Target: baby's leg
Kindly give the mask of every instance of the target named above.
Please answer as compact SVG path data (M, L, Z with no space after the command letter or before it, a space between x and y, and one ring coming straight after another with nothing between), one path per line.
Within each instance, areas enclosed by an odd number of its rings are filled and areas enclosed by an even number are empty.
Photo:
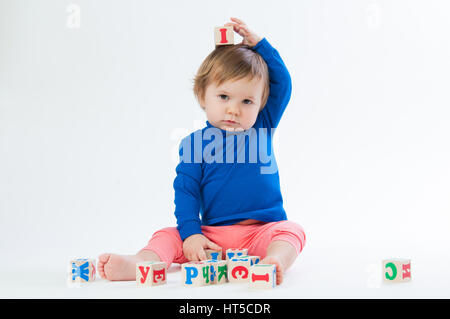
M147 246L145 247L135 255L121 255L105 253L99 256L98 267L98 271L101 277L112 281L129 280L135 280L136 272L136 262L145 261L164 261L169 269L172 262L186 262L182 250L182 242L177 229L174 227L169 227L160 230L154 233Z
M161 261L158 255L152 251L148 250L142 250L135 255L120 255L108 253L103 254L98 257L98 272L102 278L107 279L113 281L130 281L136 279L136 263L142 261Z
M259 226L259 230L248 240L252 243L248 246L252 248L252 253L256 255L264 256L259 263L276 264L277 280L277 285L282 283L285 271L291 266L303 248L305 241L305 235L302 227L295 223L290 221L282 221L278 222L270 223Z
M295 248L289 243L285 241L280 240L276 240L271 242L268 246L266 256L259 263L266 264L276 264L276 275L277 285L281 284L284 278L284 273L293 263L298 255Z

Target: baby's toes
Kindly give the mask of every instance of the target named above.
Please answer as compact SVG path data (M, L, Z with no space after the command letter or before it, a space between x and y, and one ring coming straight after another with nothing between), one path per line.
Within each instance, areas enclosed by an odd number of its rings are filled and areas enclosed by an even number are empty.
M99 274L100 274L101 278L106 279L105 270L104 271L105 264L109 261L111 254L107 253L103 254L98 257L97 269Z
M276 277L277 285L279 285L282 283L283 279L284 270L283 266L279 260L273 257L267 257L260 261L261 264L274 264L276 267Z

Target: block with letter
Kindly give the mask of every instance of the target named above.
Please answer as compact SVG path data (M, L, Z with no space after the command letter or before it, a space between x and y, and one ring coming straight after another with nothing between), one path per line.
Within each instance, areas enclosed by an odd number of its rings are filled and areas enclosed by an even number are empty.
M250 269L250 276L249 280L251 288L264 289L268 289L276 287L276 266L272 264L255 264Z
M250 278L249 273L250 275L250 267L259 262L259 257L255 256L239 256L241 257L232 258L228 260L228 282L248 282Z
M235 248L231 248L226 250L226 260L228 261L229 259L238 257L242 256L246 256L248 253L248 249L246 248L241 248L239 249Z
M231 26L223 26L219 27L215 27L214 30L215 44L216 46L227 45L234 45L234 34L233 27Z
M221 284L227 282L227 261L223 260L207 260L201 262L209 266L208 276L209 275L210 284Z
M91 282L95 280L96 269L95 266L95 259L80 258L71 260L70 265L71 266L70 281L74 283L80 283Z
M193 261L182 264L182 278L184 286L202 286L211 284L210 275L210 265L204 261Z
M383 277L384 281L389 282L406 282L411 280L411 259L400 259L396 258L394 259L387 259L382 261L383 269Z
M162 285L167 283L166 278L167 267L166 263L162 262L152 261L145 261L141 262L136 262L136 282L139 287L152 286Z
M218 266L217 273L216 284L222 284L228 282L227 271L228 266L227 265L227 261L225 260L219 260L221 261L217 261L217 268Z
M236 258L248 258L250 261L250 266L252 266L259 263L260 259L260 257L258 256L241 256Z
M214 260L222 260L222 250L205 249L205 254L206 252L207 259Z

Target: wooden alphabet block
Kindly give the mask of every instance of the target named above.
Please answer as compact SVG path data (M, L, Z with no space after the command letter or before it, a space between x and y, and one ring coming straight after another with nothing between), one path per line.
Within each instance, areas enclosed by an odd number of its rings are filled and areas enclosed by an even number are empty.
M136 282L139 287L154 286L166 284L166 272L167 268L166 263L162 262L148 261L143 262L136 262Z
M205 254L206 252L207 259L212 260L222 260L222 250L205 249Z
M405 282L411 280L411 263L410 259L387 259L382 261L383 267L383 277L384 281L389 282Z
M223 260L205 260L207 261L202 261L202 263L209 265L209 274L210 284L221 284L227 282L227 261Z
M228 268L226 260L219 260L221 261L217 261L217 275L216 284L222 284L228 282L227 269Z
M232 258L228 260L228 278L229 282L248 282L250 278L249 275L250 271L250 267L259 262L259 257L255 256L240 256L242 257Z
M70 264L71 266L70 281L76 283L80 283L91 282L95 280L96 268L95 269L96 262L95 264L95 259L86 259L80 258L78 259L71 260Z
M223 26L219 27L215 27L214 29L215 41L216 46L225 45L234 45L234 34L233 27L231 26Z
M250 261L250 266L252 266L258 263L259 263L260 259L260 257L258 256L250 256L247 255L243 256L239 256L235 258L242 259L249 259Z
M260 289L268 289L276 287L276 266L272 264L255 264L250 269L250 287Z
M210 269L210 265L203 261L193 261L182 264L182 278L184 286L200 286L209 285L211 282L209 273Z
M248 253L248 249L246 248L237 249L235 248L231 248L226 250L226 260L228 261L229 259L241 256L246 256Z

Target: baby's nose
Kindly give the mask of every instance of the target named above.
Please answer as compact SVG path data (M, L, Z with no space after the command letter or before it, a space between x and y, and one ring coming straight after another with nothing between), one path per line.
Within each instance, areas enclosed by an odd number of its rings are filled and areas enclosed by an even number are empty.
M233 106L229 106L227 109L227 114L231 114L238 115L239 113L239 108L237 106L231 105Z

